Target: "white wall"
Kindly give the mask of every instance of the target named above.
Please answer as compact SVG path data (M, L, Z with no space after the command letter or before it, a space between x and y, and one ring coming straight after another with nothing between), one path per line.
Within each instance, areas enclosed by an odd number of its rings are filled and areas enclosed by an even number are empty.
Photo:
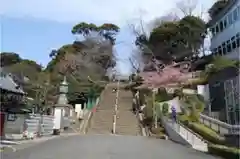
M82 106L81 104L75 104L75 111L77 114L77 118L82 118L83 117L83 113Z

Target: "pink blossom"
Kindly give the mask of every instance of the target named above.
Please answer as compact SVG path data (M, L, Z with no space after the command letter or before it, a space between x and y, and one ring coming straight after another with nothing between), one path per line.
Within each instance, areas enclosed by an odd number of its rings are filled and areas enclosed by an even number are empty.
M170 85L174 85L188 81L189 78L191 78L191 76L189 76L189 73L183 73L180 68L177 68L172 65L171 66L167 66L160 71L159 72L155 71L145 72L140 73L140 77L141 75L144 81L143 82L144 85L158 87L166 87Z

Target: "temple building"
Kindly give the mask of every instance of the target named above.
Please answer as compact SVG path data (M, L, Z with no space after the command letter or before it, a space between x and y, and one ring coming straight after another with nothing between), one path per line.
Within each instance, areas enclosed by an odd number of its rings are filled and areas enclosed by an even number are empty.
M1 97L0 104L1 108L0 113L0 136L4 136L4 127L6 116L10 113L8 112L16 108L20 108L22 106L24 99L25 93L18 84L16 84L11 76L11 74L4 72L2 68L0 68L0 89Z

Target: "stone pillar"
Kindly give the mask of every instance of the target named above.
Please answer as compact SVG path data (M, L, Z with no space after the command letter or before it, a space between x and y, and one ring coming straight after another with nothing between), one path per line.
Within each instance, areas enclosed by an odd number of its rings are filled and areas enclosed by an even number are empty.
M54 122L53 133L54 135L58 135L60 134L61 128L63 121L63 109L59 107L56 107L54 110Z
M78 119L82 119L83 116L82 113L83 115L82 111L83 113L82 106L81 104L76 104L75 107L75 112L77 113L77 117Z

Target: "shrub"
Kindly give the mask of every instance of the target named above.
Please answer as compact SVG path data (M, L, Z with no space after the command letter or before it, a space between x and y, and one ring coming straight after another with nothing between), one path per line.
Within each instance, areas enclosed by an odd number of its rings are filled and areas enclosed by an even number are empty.
M173 96L167 93L166 89L159 89L158 93L156 95L156 100L157 102L161 102L168 101L173 99Z
M153 111L152 102L153 102L151 97L147 97L146 102L146 106L143 110L143 112L146 118L153 118Z
M181 89L175 89L173 95L173 97L178 97L182 98L184 94L183 95L183 90Z
M239 159L240 155L240 149L238 148L227 147L222 145L218 145L210 144L208 146L208 150L210 154L217 155L227 159Z
M221 144L223 145L225 141L224 137L220 136L218 133L213 130L209 128L203 124L191 122L189 122L188 125L188 127L201 136L206 140L214 144Z
M155 134L163 133L164 132L164 128L160 127L156 128L152 127L151 130L152 133Z
M168 103L164 103L162 106L162 111L163 115L167 115L168 113L169 107Z
M152 127L150 130L150 131L152 134L150 135L160 139L165 139L166 137L165 133L165 129L161 127L155 128Z
M182 123L185 125L188 125L189 121L189 117L186 115L180 115L176 117L178 118L177 119Z
M143 124L144 128L146 126L151 126L153 122L153 118L151 117L147 117L143 119Z

